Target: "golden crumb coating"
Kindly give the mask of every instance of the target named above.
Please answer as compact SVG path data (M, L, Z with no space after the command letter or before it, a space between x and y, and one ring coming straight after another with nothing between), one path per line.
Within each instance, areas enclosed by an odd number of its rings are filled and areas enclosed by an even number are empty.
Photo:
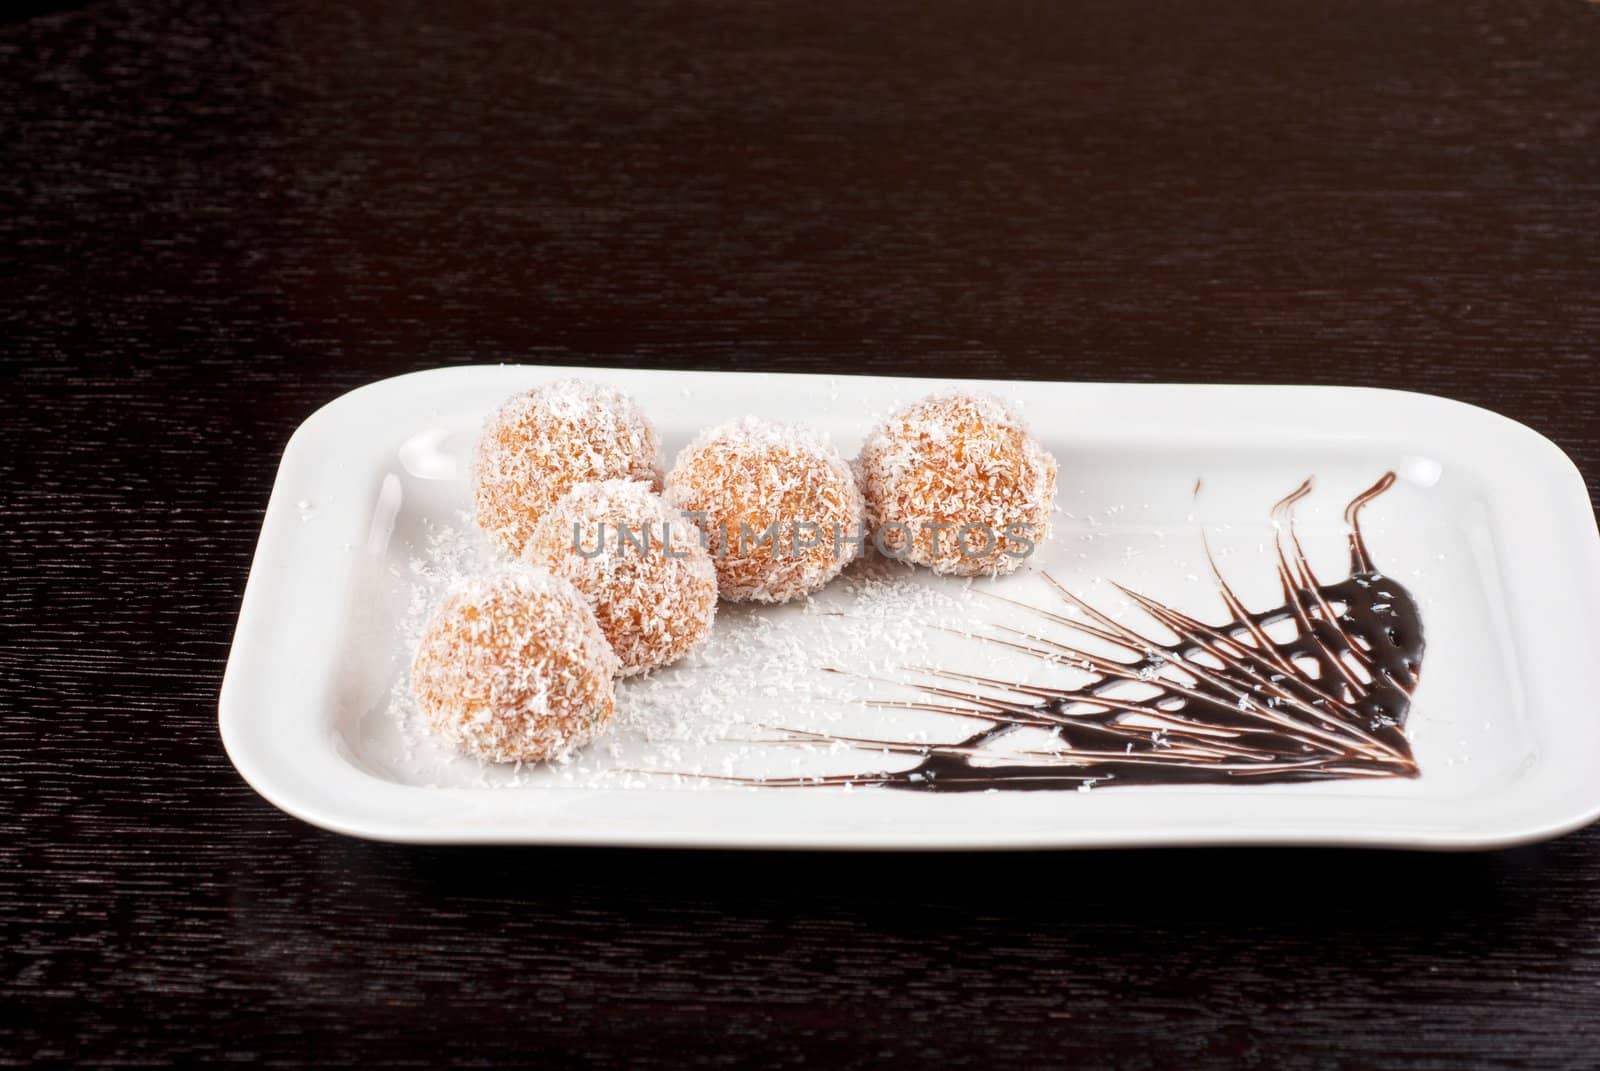
M635 401L620 391L583 380L561 380L511 397L487 420L477 443L473 466L473 491L477 523L497 544L512 555L520 555L540 516L577 483L613 479L646 480L659 487L659 437Z
M1047 538L1056 494L1057 463L1014 413L997 399L961 393L934 395L898 411L873 430L865 442L859 462L869 527L889 555L951 575L997 575L1012 572Z
M600 627L620 661L625 676L667 664L690 651L710 634L719 594L714 566L695 526L642 481L613 480L579 484L566 494L542 517L524 551L524 559L570 580L591 603Z
M433 730L464 752L492 762L540 761L558 758L589 743L613 716L617 661L585 599L571 583L544 570L522 567L469 581L453 592L425 628L412 664L412 691Z
M716 568L721 596L731 601L783 602L819 589L859 554L863 502L850 466L823 436L808 429L747 417L707 430L680 453L664 484L667 501L701 523Z

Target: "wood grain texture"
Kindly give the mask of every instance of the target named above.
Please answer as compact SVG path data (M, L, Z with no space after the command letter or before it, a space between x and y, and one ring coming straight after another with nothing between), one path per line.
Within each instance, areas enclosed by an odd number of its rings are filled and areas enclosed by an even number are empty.
M278 814L238 780L216 738L215 697L279 451L299 420L346 389L409 369L489 360L1012 377L1371 384L1434 392L1496 408L1552 436L1595 483L1600 467L1600 6L1582 2L1292 2L913 2L359 3L119 0L0 24L0 408L0 1062L655 1065L1589 1068L1600 1038L1600 830L1488 856L1212 851L945 858L400 848L342 840Z

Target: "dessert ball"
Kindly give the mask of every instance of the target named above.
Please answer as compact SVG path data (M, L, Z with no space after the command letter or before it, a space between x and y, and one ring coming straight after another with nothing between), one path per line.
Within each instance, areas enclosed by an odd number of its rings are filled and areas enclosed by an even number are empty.
M820 433L754 418L740 419L705 431L679 454L664 484L667 501L691 516L702 528L715 565L721 597L734 601L782 602L818 589L860 553L862 500L849 465Z
M592 605L598 622L627 675L664 665L695 648L711 631L718 595L715 568L695 526L642 481L615 480L579 484L557 501L536 526L524 552L524 559L571 581Z
M544 570L522 568L474 579L455 589L426 627L412 664L412 690L433 730L463 751L492 762L537 761L559 757L588 743L611 718L614 710L613 678L619 665L586 600L571 583Z
M1005 574L1015 570L1047 536L1056 490L1057 463L1007 406L991 397L954 393L932 396L900 410L872 431L863 448L859 464L868 520L876 544L891 556L933 568L937 573L972 576Z
M637 479L659 484L659 438L637 404L621 391L582 380L565 380L546 384L508 399L486 422L477 444L473 468L473 487L477 522L505 551L519 556L540 516L577 483L611 479Z

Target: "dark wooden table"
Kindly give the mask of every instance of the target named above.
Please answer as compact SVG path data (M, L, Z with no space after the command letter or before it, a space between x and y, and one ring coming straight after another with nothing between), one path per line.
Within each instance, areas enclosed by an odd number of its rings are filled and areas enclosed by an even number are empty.
M441 364L500 361L1107 379L1380 384L1435 392L1496 408L1545 432L1600 477L1600 7L1562 2L1153 2L595 3L122 2L27 11L0 26L0 540L0 1062L652 1065L1191 1067L1585 1067L1600 1061L1600 828L1515 852L1457 856L1267 850L932 857L401 848L342 839L278 814L235 776L214 727L218 685L276 459L293 427L323 401L378 377Z

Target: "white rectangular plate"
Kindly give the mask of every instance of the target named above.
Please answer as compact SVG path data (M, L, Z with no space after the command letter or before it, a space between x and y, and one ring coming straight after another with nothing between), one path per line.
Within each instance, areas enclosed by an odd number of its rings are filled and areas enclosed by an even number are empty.
M1273 843L1482 849L1557 835L1599 816L1600 542L1583 480L1559 448L1525 427L1481 409L1424 395L1350 388L1000 382L487 366L425 372L379 382L346 395L311 416L290 440L270 499L221 694L220 729L232 762L261 795L300 819L351 835L398 841L776 848L971 849ZM636 397L662 433L667 463L699 428L748 413L812 424L852 457L871 424L894 407L940 389L984 390L1014 402L1061 464L1055 533L1016 576L965 583L882 562L859 564L807 603L776 608L723 607L706 651L641 680L621 681L616 728L568 766L493 768L446 752L418 727L404 681L414 632L452 574L494 563L465 518L471 443L481 420L510 393L568 374L612 384ZM880 787L750 787L697 774L800 776L914 766L915 758L770 743L774 725L866 738L960 740L971 722L863 703L896 696L907 666L946 666L1019 680L1062 671L955 634L1009 625L1038 632L1039 618L989 595L1059 610L1045 573L1132 624L1140 615L1111 585L1116 581L1208 622L1226 616L1200 542L1204 534L1229 581L1253 609L1280 603L1269 509L1308 476L1316 485L1295 516L1308 557L1324 580L1347 575L1345 503L1388 470L1400 478L1362 517L1375 562L1416 596L1428 648L1407 728L1422 775L1284 785L1195 785L941 794Z

